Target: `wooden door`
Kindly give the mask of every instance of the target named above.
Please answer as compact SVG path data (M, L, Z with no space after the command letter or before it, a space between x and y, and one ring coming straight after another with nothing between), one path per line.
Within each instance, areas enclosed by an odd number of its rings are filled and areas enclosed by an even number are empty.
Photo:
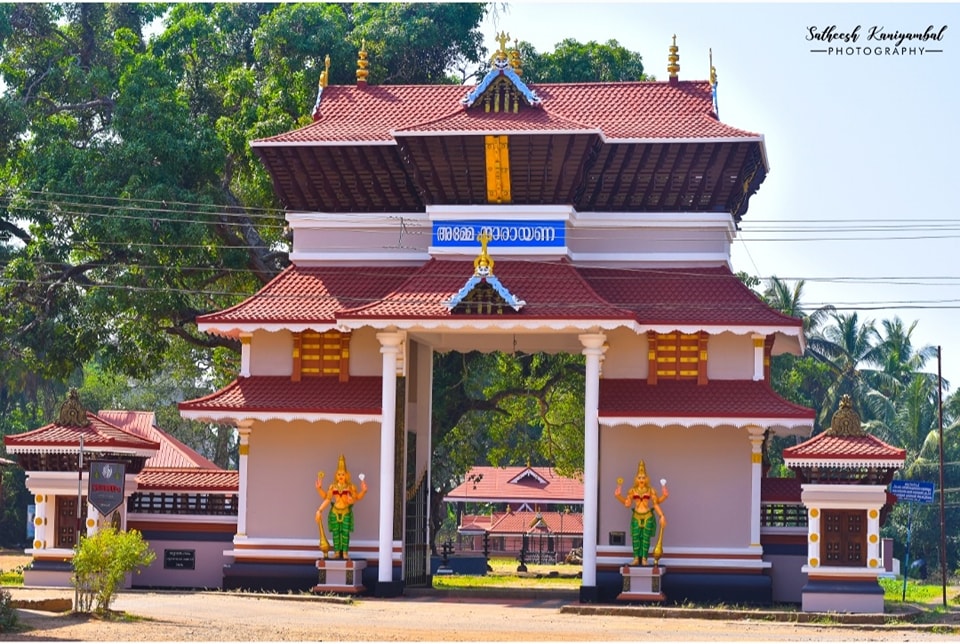
M840 566L861 567L866 565L866 510L824 510L822 514L822 526L821 559L824 566Z

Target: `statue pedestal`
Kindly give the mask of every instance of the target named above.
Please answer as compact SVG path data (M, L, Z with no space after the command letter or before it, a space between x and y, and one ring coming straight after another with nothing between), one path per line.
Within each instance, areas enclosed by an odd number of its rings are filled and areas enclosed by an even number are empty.
M665 597L661 590L661 577L666 571L665 567L659 566L650 567L632 566L623 566L620 571L623 577L623 589L616 599L624 601L663 601Z
M316 564L319 575L319 583L310 590L315 593L336 593L359 594L366 590L362 583L362 572L368 563L364 560L343 560L317 559Z

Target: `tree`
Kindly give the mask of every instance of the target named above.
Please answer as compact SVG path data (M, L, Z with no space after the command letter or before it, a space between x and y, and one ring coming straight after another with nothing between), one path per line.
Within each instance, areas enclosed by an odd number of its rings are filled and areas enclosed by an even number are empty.
M141 533L135 530L124 532L110 526L104 526L91 536L82 537L74 549L72 582L78 591L78 604L75 608L77 612L106 614L117 591L124 582L127 575L151 564L157 557L143 539Z
M602 44L592 41L584 44L569 38L557 44L553 52L538 53L530 44L524 42L519 44L524 79L533 82L555 83L584 82L618 82L652 80L645 75L641 55L624 48L614 39Z

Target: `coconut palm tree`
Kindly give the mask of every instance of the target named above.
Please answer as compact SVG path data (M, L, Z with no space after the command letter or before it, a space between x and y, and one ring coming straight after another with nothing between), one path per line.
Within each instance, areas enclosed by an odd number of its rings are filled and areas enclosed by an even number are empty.
M807 352L828 367L833 379L827 390L817 420L818 427L828 427L830 417L837 408L843 395L850 394L863 420L886 420L892 418L893 412L891 402L884 392L896 388L897 380L876 367L883 365L883 357L879 346L881 339L871 319L861 324L857 313L841 314L833 311L830 315L831 322L817 330L808 340Z
M835 309L832 305L826 305L809 312L802 302L805 280L798 280L792 287L785 281L775 276L771 276L768 281L767 287L763 294L764 301L773 308L780 312L802 320L804 333L808 334L820 326Z

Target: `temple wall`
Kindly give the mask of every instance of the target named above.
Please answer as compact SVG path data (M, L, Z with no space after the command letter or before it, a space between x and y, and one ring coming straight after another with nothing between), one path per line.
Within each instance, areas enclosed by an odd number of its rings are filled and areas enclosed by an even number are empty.
M292 355L293 343L292 334L288 331L272 332L258 331L253 334L251 345L251 352L250 369L251 375L262 376L292 375L293 359Z
M751 456L747 430L730 428L629 427L624 425L600 429L599 518L598 541L607 546L610 531L626 531L627 547L630 543L630 511L614 498L617 477L623 477L623 495L633 483L639 460L643 459L652 484L659 493L661 478L666 478L670 494L662 507L668 523L664 539L664 557L669 556L670 548L747 548L750 544Z
M727 332L710 336L707 349L708 357L708 364L707 373L709 379L726 380L730 379L751 380L754 374L754 349L752 335L740 335Z
M250 448L247 514L247 536L251 538L319 538L314 516L322 500L314 489L318 471L325 471L324 488L333 483L339 455L344 453L353 483L359 487L358 473L367 474L368 495L355 505L355 531L352 538L360 540L376 540L378 536L378 517L379 509L378 488L380 429L379 424L287 422L275 421L255 425L250 437Z

